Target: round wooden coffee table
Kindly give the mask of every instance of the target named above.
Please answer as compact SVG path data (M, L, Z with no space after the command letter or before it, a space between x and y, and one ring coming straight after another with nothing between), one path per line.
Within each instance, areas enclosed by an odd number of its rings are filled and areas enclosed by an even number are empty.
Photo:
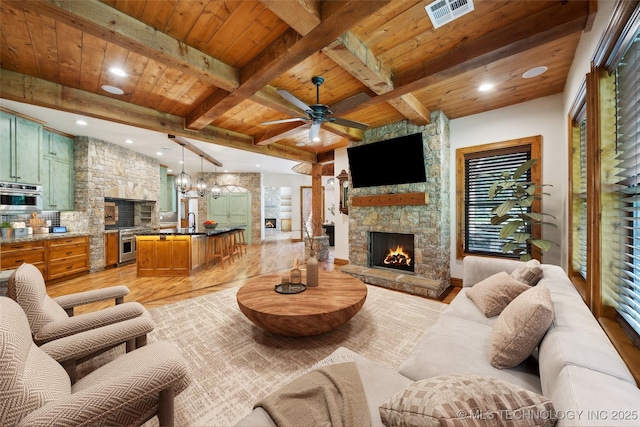
M309 336L318 335L334 329L351 319L360 309L366 300L367 288L365 284L354 277L343 273L330 271L319 271L319 287L309 287L299 294L279 294L273 288L281 281L281 274L271 274L250 279L237 291L237 302L242 313L257 326L271 333L288 336Z

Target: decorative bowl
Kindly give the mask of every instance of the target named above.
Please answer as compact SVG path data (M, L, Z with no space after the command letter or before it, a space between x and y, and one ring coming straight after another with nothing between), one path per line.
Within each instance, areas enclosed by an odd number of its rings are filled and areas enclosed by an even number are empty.
M216 228L218 224L216 223L214 224L203 224L204 228L207 229L214 229Z

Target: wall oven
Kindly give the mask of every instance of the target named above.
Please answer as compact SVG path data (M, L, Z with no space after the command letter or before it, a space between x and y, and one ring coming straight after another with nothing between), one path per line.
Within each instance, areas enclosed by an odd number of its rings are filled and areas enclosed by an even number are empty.
M42 186L38 185L23 184L4 182L0 182L0 212L10 213L38 212L42 210L43 203Z

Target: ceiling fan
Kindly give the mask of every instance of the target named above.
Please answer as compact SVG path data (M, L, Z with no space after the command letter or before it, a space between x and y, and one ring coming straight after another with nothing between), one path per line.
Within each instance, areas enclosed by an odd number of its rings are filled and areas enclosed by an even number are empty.
M369 125L362 123L341 118L333 117L328 117L334 114L330 106L320 103L320 87L324 82L323 76L315 76L310 80L316 87L316 104L308 105L303 102L287 91L282 89L277 89L276 92L291 103L304 111L308 117L299 117L263 122L262 125L267 125L294 122L310 122L311 124L309 135L310 140L314 141L318 141L318 136L322 123L329 122L344 126L363 130L369 127Z

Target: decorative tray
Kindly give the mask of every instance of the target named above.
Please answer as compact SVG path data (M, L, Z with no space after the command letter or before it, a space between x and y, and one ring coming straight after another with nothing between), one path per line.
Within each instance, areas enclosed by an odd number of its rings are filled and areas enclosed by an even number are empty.
M275 286L275 291L282 294L294 294L303 292L306 288L306 285L302 284L288 284L286 285L278 284L276 285Z

